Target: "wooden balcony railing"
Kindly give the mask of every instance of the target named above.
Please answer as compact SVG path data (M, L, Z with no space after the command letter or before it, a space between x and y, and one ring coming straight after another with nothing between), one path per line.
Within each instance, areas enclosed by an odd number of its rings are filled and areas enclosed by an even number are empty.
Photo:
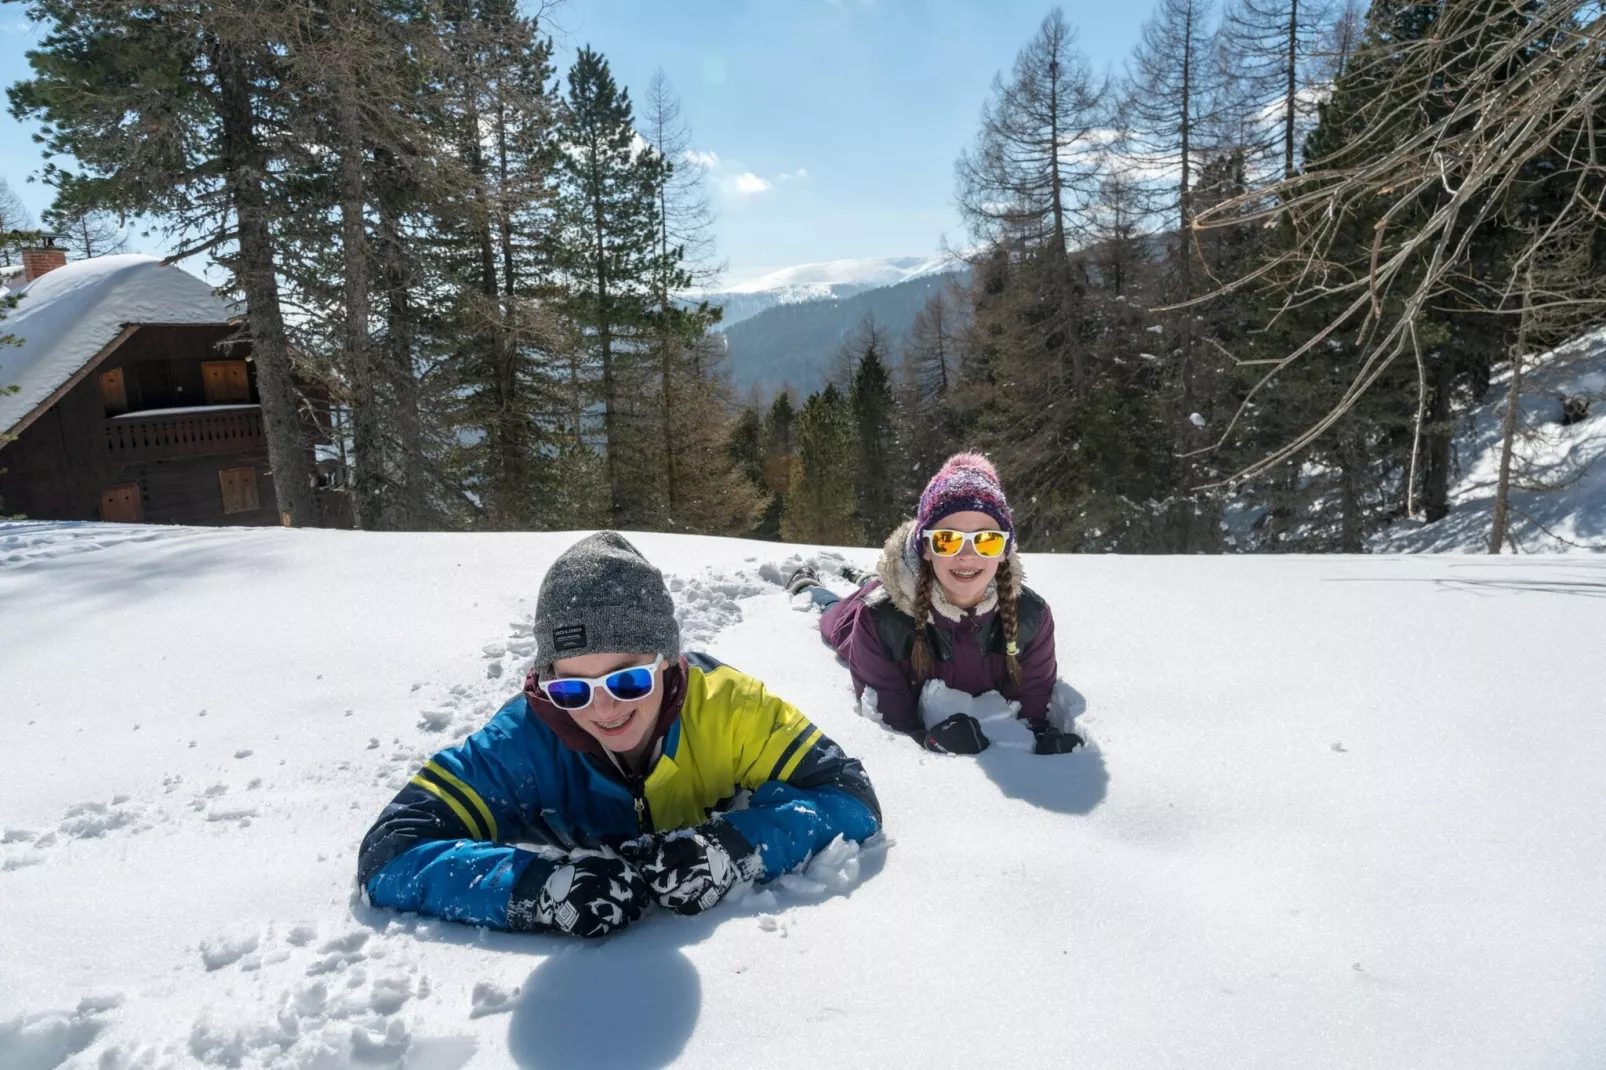
M202 408L179 411L170 410L148 414L135 413L105 420L108 454L119 460L131 461L164 459L173 457L228 453L263 446L265 442L260 406L228 406L214 410Z

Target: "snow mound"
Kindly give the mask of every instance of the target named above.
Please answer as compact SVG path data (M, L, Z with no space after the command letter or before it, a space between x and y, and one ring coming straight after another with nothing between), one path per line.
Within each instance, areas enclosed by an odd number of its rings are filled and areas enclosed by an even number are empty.
M0 432L9 431L121 334L131 324L193 325L229 323L230 309L202 279L144 254L123 254L73 262L39 277L20 291L18 305L6 316L0 331L18 339L20 346L0 346L0 386L16 386L19 392L0 396Z
M72 1056L85 1050L96 1040L105 1025L102 1015L122 1003L122 996L114 994L94 994L83 997L73 1010L36 1012L0 1021L0 1065L9 1070L53 1070Z
M1031 731L1019 718L1020 702L1006 699L998 691L991 691L979 696L972 696L949 687L939 680L928 680L924 686L920 700L920 710L924 724L928 729L957 714L969 714L979 722L983 733L992 745L1029 751L1035 743Z

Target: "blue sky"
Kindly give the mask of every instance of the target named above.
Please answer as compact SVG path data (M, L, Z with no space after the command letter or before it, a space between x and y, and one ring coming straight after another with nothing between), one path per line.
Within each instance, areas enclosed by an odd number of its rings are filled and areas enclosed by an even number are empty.
M553 15L561 71L584 43L603 53L634 99L641 98L656 68L662 67L680 96L699 151L718 157L709 174L718 215L717 236L731 283L797 263L844 258L935 254L944 238L956 245L964 239L952 199L953 162L971 139L992 77L1008 65L1050 8L1049 3L990 0L568 0ZM1153 1L1073 3L1063 5L1093 66L1121 66ZM49 190L26 180L42 163L26 129L7 114L0 118L0 172L36 213L49 203ZM23 54L37 38L13 3L0 7L0 81L8 85L28 72Z

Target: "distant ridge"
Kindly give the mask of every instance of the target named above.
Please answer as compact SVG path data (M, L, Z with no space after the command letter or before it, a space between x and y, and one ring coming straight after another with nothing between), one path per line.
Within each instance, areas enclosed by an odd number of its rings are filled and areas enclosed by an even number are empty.
M727 328L775 306L818 300L847 298L872 289L893 286L917 278L954 271L960 265L950 256L932 257L895 257L844 259L798 265L776 270L759 277L721 289L689 295L694 300L705 300L724 311L720 328Z
M820 388L830 368L831 357L868 316L885 332L891 352L887 354L889 362L896 361L917 314L937 292L964 276L960 269L939 273L925 273L891 286L865 287L849 295L779 303L729 325L723 330L728 354L725 369L739 396L755 387L767 395L789 384L806 394Z

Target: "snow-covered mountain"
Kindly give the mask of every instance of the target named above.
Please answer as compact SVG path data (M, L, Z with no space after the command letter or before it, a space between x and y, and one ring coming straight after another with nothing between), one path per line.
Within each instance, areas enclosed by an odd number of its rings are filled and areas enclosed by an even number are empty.
M871 288L851 295L775 305L728 327L723 333L727 357L725 370L739 394L757 386L762 394L790 385L807 393L819 388L830 367L832 358L844 341L855 336L863 321L873 321L881 331L889 354L895 357L921 309L960 275L943 273L919 275L894 285ZM961 302L950 306L959 314Z
M798 265L777 270L746 281L697 295L724 310L721 326L728 327L776 305L849 297L875 288L891 286L924 276L957 270L962 265L952 257L940 255L935 257L895 257L844 259Z

